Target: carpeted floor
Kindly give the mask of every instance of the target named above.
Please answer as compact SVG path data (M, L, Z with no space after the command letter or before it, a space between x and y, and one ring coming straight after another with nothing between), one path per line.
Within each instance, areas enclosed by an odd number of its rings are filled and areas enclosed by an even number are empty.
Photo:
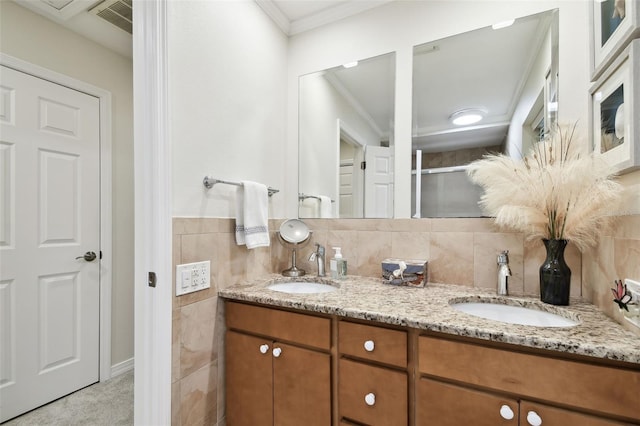
M36 426L43 425L76 426L94 426L133 425L134 373L130 371L102 383L98 383L62 398L40 408L27 413L3 424L3 426Z

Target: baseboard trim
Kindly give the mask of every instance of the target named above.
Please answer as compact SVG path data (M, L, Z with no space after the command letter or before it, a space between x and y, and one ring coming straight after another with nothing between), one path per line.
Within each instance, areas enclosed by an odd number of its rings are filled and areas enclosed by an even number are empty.
M117 376L128 372L134 369L134 357L114 365L111 368L111 378L113 378Z

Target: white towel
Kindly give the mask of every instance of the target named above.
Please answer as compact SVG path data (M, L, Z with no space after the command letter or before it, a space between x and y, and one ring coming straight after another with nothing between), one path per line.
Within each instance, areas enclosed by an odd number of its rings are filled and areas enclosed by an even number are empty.
M236 241L238 245L246 245L248 249L260 247L266 247L270 245L270 241L268 227L268 191L266 186L259 183L248 181L242 181L242 186L237 189L236 196Z
M323 218L332 218L332 205L330 197L322 195L319 196L320 200L320 217Z

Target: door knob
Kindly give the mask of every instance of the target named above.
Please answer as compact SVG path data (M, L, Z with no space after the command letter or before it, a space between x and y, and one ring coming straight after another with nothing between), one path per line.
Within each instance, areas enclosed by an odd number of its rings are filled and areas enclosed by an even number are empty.
M80 259L84 259L85 261L90 262L96 259L97 257L96 253L92 251L88 251L82 256L77 257L75 258L76 260Z

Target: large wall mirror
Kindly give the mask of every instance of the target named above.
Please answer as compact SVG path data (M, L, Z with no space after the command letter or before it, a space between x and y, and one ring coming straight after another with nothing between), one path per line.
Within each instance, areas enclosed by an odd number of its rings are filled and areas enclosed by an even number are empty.
M479 217L482 213L478 206L481 190L467 180L465 165L489 152L500 152L513 156L520 156L528 151L554 122L558 104L558 10L553 10L415 46L413 65L412 191L412 217Z
M393 218L393 160L394 146L393 135L395 79L395 53L390 53L299 77L299 218Z

